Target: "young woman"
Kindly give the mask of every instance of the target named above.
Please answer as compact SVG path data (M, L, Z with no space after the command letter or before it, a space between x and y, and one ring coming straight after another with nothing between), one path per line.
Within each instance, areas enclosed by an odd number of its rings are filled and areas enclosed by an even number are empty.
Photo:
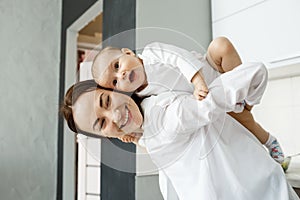
M129 96L97 87L93 81L89 81L76 84L67 92L63 108L64 114L70 128L75 132L87 132L96 136L113 137L120 137L133 132L144 133L138 142L145 146L153 161L161 172L166 175L174 187L179 198L184 200L203 199L261 199L268 200L299 199L286 180L281 166L272 159L254 136L249 131L225 113L232 111L239 112L243 110L243 106L236 103L250 97L254 102L259 103L266 84L266 70L262 64L256 63L248 63L220 76L209 87L209 93L203 101L197 101L191 94L183 93L165 93L145 99L141 102L142 114L137 105Z

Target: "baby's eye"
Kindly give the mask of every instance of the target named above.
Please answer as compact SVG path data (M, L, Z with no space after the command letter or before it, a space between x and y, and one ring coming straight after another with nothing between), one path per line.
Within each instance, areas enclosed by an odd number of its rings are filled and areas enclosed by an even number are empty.
M115 80L117 79L113 80L113 86L116 86L117 84L117 80Z
M116 68L114 69L119 69L119 63L117 61L114 66Z

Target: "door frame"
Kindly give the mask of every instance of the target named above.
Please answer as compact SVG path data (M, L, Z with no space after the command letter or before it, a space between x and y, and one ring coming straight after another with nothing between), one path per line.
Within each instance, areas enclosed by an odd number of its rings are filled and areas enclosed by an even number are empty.
M99 0L93 4L90 8L68 27L66 33L66 49L65 53L66 57L65 62L65 80L64 87L69 88L73 84L74 84L77 78L76 70L77 68L77 40L78 32L98 15L103 11L103 0ZM64 126L63 135L64 138L63 151L63 199L66 200L75 199L74 195L77 188L76 183L75 177L76 171L76 136L71 132L67 126Z

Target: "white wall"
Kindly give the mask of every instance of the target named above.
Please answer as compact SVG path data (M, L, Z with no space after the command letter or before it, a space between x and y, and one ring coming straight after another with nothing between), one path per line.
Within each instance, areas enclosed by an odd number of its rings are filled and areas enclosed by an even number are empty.
M285 153L288 155L294 154L300 152L300 130L299 126L300 118L300 76L293 77L289 77L281 79L269 80L268 85L261 104L254 108L254 113L257 120L263 127L278 138L283 148ZM300 65L296 66L300 68ZM269 73L272 75L272 72Z
M60 44L61 10L61 1L57 0L32 0L28 1L18 0L13 1L9 0L1 0L0 3L0 57L1 63L0 82L0 90L2 94L0 100L0 108L1 112L0 117L0 175L1 179L0 184L0 199L11 200L44 199L56 199L57 145L58 88L59 74Z
M144 32L137 30L137 47L140 47L152 41L159 41L174 44L189 49L189 50L202 51L198 46L202 46L205 50L211 40L211 17L210 0L189 0L185 1L179 0L137 0L136 11L137 15L136 22L136 28L153 27L152 31L144 31ZM159 32L158 29L153 28L163 28Z
M280 78L280 74L284 74L287 70L300 72L300 64L295 64L295 65L278 68L274 68L269 71L270 77L266 91L260 105L254 107L253 112L256 119L264 128L277 138L281 145L286 156L293 155L300 152L300 130L299 126L300 118L300 77L298 72L295 76L292 75ZM286 175L289 182L293 187L300 188L300 157L293 157Z
M300 39L300 15L299 11L300 5L300 1L296 0L288 0L284 1L276 0L229 0L225 1L219 0L212 0L212 15L213 37L222 36L228 37L235 45L244 61L256 60L269 62L267 66L269 69L269 78L268 85L261 104L253 108L253 112L256 119L265 129L278 138L286 155L290 155L300 152L300 130L299 126L300 118ZM300 158L293 158L291 163L298 166L298 172L291 168L287 176L296 175L298 181L297 185L300 185L299 172Z
M221 36L221 35L229 37L233 42L241 54L243 60L257 60L271 62L284 59L289 59L294 60L294 62L300 63L300 15L299 11L300 5L300 1L296 0L288 0L284 1L278 0L241 0L229 0L225 1L221 0L212 0L212 15L213 37Z

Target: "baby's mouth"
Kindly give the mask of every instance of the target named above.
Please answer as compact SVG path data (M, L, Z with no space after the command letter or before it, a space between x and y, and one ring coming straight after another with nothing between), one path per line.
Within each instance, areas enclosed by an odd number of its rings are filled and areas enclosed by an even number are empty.
M129 75L129 81L132 83L134 80L135 76L135 72L132 70Z
M121 125L120 128L121 129L126 126L129 120L129 111L127 106L125 106L125 114L124 121Z

